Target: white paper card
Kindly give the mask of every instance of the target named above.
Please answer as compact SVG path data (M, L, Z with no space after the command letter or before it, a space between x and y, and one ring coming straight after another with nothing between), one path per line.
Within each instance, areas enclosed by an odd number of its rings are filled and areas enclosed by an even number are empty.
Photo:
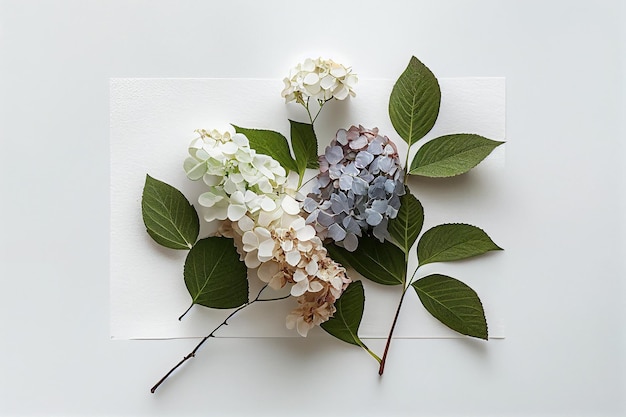
M110 262L111 338L119 339L204 337L231 312L195 306L181 322L178 318L192 302L183 282L183 264L187 252L163 248L153 242L146 232L141 218L141 196L146 173L177 188L194 204L202 189L202 183L189 181L181 167L196 128L227 129L229 122L244 127L276 130L289 137L289 119L305 122L307 118L304 108L293 103L285 104L280 96L281 80L226 79L112 79L110 86L111 125L110 136L111 177ZM425 210L425 230L439 223L462 222L482 227L501 247L506 238L502 212L505 186L504 146L500 146L482 163L468 174L450 179L410 179L410 189L421 201ZM446 134L457 133L476 133L495 140L505 140L505 82L503 78L440 79L442 99L438 122L423 141ZM396 135L388 116L388 98L393 85L392 80L361 80L356 88L357 97L343 102L329 101L316 123L321 153L338 129L360 124L368 128L377 127L397 144L403 159L407 148L405 142ZM476 290L484 304L491 337L504 337L503 313L506 296L505 276L506 252L487 254L481 258L452 263L426 265L418 271L419 276L441 273L460 279ZM296 332L285 329L285 317L295 305L295 299L276 302L258 303L242 311L216 336L229 337L299 337ZM400 287L384 287L365 280L366 306L360 333L363 338L386 338L401 292ZM431 317L421 305L414 291L408 290L394 336L409 338L446 338L459 336ZM253 297L261 286L256 278L251 277L250 293ZM313 329L308 337L327 337L321 329ZM200 237L205 237L207 228L203 225Z

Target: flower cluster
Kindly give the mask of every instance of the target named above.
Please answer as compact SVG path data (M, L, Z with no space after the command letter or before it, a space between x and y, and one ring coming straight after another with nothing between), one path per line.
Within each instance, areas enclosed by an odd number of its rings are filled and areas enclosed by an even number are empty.
M281 94L285 98L286 102L295 101L306 106L309 98L315 99L322 103L329 100L333 97L341 101L349 96L355 97L355 93L353 89L358 80L356 75L351 73L351 69L346 67L331 60L324 60L320 58L315 60L307 59L291 70L288 77L284 79L285 86Z
M286 182L286 170L276 161L267 155L257 154L255 150L250 148L246 135L226 132L199 130L200 137L194 140L189 147L189 156L184 163L184 168L189 179L196 180L202 178L209 190L199 196L199 204L204 208L203 215L206 221L230 219L232 221L238 220L248 212L255 212L261 209L272 210L276 207L275 201L278 197L275 190Z
M387 227L388 219L396 218L400 205L400 196L404 194L403 173L396 146L388 137L379 135L377 127L371 130L362 127L351 126L348 130L340 129L320 159L320 172L317 177L317 182L304 202L304 210L309 213L305 223L314 225L318 236L323 239L329 238L350 251L356 250L358 243L358 236L372 227L372 234L381 241L388 237Z
M257 275L272 288L278 289L292 283L291 295L298 297L298 308L288 316L287 325L305 336L312 327L329 319L335 311L334 303L350 282L344 268L329 258L314 228L300 216L301 204L294 197L295 191L285 186L285 170L271 157L258 154L250 148L246 135L200 131L201 137L193 141L189 149L191 157L186 160L184 166L189 178L196 180L202 178L210 190L200 195L199 204L208 209L204 216L206 221L223 220L217 234L233 238L239 252L247 267L251 269L258 268Z
M305 224L304 218L299 215L299 204L290 196L284 195L280 205L271 212L261 211L256 215L246 215L236 222L225 222L218 232L222 235L235 238L236 245L248 268L256 268L259 279L275 289L279 289L291 283L290 295L297 297L298 307L287 316L287 327L291 329L295 327L300 335L305 336L311 328L328 320L335 312L334 304L351 281L347 276L344 268L329 257L313 227Z

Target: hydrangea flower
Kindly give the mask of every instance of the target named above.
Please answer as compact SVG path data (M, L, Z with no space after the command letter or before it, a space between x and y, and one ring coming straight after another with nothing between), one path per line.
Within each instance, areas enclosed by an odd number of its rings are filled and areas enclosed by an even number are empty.
M400 205L400 196L404 194L403 173L396 146L388 137L379 135L377 127L370 130L360 126L352 126L348 130L340 129L320 159L320 172L310 194L305 199L303 208L309 214L305 223L314 225L319 237L323 239L329 238L350 251L354 251L358 246L358 236L371 229L374 236L382 241L388 237L387 227L388 219L396 218Z
M290 294L298 299L298 307L287 316L287 328L296 328L300 335L305 336L311 328L329 319L335 312L334 304L351 281L347 276L344 268L329 257L320 239L311 225L307 225L304 218L300 216L300 204L291 196L285 194L280 197L274 210L268 211L262 209L255 213L248 213L237 221L225 220L218 231L220 235L234 238L239 253L249 268L257 268L258 278L276 290L292 283Z
M329 100L334 97L339 100L343 100L349 96L355 97L354 87L357 83L358 79L356 75L351 73L351 68L348 68L329 59L317 58L319 59L307 59L290 70L289 76L283 80L285 85L281 95L285 98L286 102L295 101L306 106L310 97L322 103Z
M203 215L206 221L227 219L237 221L248 212L255 212L261 209L272 210L276 207L277 191L286 181L286 171L277 161L267 155L257 154L255 150L250 148L248 139L244 134L225 132L199 130L200 137L191 142L189 149L190 156L184 161L184 168L189 179L196 180L202 179L208 185L208 191L199 196L199 205L204 208Z

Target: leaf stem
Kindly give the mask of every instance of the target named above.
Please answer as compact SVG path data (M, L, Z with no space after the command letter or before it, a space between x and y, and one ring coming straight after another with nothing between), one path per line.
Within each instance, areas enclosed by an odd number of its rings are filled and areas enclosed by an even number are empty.
M178 319L180 322L184 316L190 311L194 304L193 302L189 307Z
M291 295L268 299L261 299L261 295L268 285L267 284L261 288L261 289L253 300L246 303L239 307L228 315L222 323L221 323L199 342L193 350L189 353L163 376L151 389L150 392L154 393L159 387L171 374L188 360L194 357L199 348L210 338L215 337L214 334L222 327L228 325L228 321L240 311L257 302L276 301L288 298Z
M379 371L379 375L383 375L385 365L391 341L393 334L401 308L406 291L408 287L405 287L402 293L396 312L390 331L388 336L387 341L383 355L380 364Z

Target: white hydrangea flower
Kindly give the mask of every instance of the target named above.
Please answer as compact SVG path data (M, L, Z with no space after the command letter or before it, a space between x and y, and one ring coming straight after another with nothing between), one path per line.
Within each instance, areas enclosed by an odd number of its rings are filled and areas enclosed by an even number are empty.
M357 75L351 73L351 69L335 62L330 59L326 60L319 58L317 59L307 59L302 63L300 63L290 71L289 76L283 80L285 86L281 94L285 98L286 102L295 101L305 105L310 97L323 103L333 98L340 100L344 100L349 96L355 97L354 88L358 81Z
M274 159L266 155L257 154L255 150L250 148L248 139L244 134L226 132L199 130L200 137L192 141L189 147L189 156L184 163L184 168L189 178L193 180L202 179L210 189L199 197L199 204L205 208L203 216L206 221L230 219L235 222L248 212L255 212L262 208L268 211L274 210L276 206L274 200L278 198L276 191L285 184L287 174L284 168Z

